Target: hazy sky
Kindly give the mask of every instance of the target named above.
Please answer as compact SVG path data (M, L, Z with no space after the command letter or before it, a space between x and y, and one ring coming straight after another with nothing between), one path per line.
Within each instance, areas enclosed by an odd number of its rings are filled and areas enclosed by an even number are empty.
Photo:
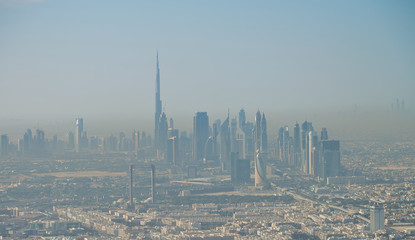
M46 1L0 0L0 122L6 123L34 119L39 122L47 119L66 120L72 123L75 117L83 116L87 127L89 119L139 121L143 124L153 124L154 111L155 67L157 48L160 56L162 102L168 116L172 116L179 125L181 117L188 126L195 111L207 111L211 119L224 116L229 107L234 114L243 106L251 119L258 108L276 118L281 113L294 112L309 116L316 111L352 111L355 105L364 111L375 108L386 112L397 97L404 99L407 110L415 111L415 1L182 1L105 1L52 0Z

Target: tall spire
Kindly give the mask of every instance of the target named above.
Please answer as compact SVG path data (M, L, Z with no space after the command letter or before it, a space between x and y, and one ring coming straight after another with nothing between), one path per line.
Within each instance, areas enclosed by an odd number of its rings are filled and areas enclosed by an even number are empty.
M158 51L157 49L156 62L156 84L155 103L155 132L154 136L155 142L155 149L158 149L159 145L159 121L162 110L162 103L160 99L160 73L159 64Z

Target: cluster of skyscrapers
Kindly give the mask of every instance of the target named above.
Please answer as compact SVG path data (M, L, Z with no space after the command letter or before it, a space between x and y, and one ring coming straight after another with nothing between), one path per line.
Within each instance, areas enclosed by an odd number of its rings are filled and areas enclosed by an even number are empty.
M294 127L293 136L291 138L288 126L281 127L278 132L276 147L269 151L266 115L258 110L255 115L254 122L247 121L245 110L241 109L237 117L230 118L229 111L224 121L219 119L214 121L210 125L208 112L196 112L193 118L193 129L192 136L183 131L179 136L179 130L175 128L173 119L168 119L166 113L162 111L159 58L157 52L156 69L154 140L143 132L133 131L130 138L121 132L118 138L114 136L106 137L93 136L89 138L84 128L83 118L76 118L75 123L75 133L68 132L68 142L60 149L73 150L78 153L88 150L134 152L137 158L151 158L168 163L174 166L195 166L207 164L213 164L221 166L222 170L230 171L234 182L247 182L250 178L251 168L255 175L255 185L263 187L267 185L266 176L266 166L268 161L277 160L283 162L319 179L325 180L340 174L340 141L329 140L327 130L323 128L319 137L311 122L305 121L301 126L297 123ZM18 151L27 156L43 156L51 149L59 148L61 144L55 135L52 142L48 142L43 131L37 129L34 137L30 128L18 142ZM2 155L7 154L8 135L1 135L1 149Z
M319 179L326 181L328 177L332 177L339 176L340 172L340 142L336 140L329 140L328 133L326 128L322 128L320 137L314 129L311 122L305 121L301 126L297 123L295 124L293 137L290 136L288 126L281 127L279 130L277 140L277 159L284 162L289 165L296 167L306 174L311 175Z

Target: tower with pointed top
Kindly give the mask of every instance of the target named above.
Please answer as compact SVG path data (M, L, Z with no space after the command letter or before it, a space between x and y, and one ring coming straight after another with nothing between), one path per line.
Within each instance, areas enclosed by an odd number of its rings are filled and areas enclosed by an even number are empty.
M160 76L159 61L158 52L157 50L156 65L156 81L155 107L155 128L154 139L155 137L154 143L156 151L158 149L159 149L160 142L159 135L159 122L162 112L162 103L160 99Z
M266 157L268 153L268 145L267 128L267 124L264 112L262 116L261 127L261 151Z

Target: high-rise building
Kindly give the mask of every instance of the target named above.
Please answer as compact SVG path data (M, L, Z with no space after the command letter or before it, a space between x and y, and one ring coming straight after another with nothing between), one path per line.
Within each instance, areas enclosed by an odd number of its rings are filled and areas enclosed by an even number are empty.
M231 181L234 183L244 183L249 182L250 178L250 160L248 159L242 159L238 158L238 154L236 153L231 153Z
M208 117L207 112L197 112L193 119L193 160L196 162L202 162L204 157L205 157L205 146L207 139L208 141L209 133L209 121Z
M320 176L325 182L327 179L327 177L332 177L339 176L340 172L340 142L336 140L327 140L321 142L320 151L320 157L319 166Z
M81 118L77 118L75 121L75 151L79 153L82 147L82 143L83 127L83 119Z
M151 197L152 203L156 203L155 186L155 177L156 179L155 172L155 167L152 163L151 165Z
M3 155L3 157L8 155L8 136L6 134L2 134L4 135L1 135L0 140L0 153L2 157Z
M69 131L68 136L68 148L72 150L73 148L74 150L75 144L75 139L74 135L72 131Z
M33 148L32 144L33 142L32 133L31 129L27 129L26 133L24 134L23 141L23 154L26 156L28 156L32 154L32 148Z
M158 53L157 51L156 70L156 76L155 105L155 129L154 138L155 149L158 150L159 148L159 123L162 112L162 103L160 99L160 75L159 62Z
M383 230L384 228L384 210L383 206L377 203L371 206L370 207L370 230L371 232L375 232L379 230Z
M140 143L140 135L139 131L134 131L132 135L133 143L133 147L135 155L136 153L137 158L138 158L138 154Z
M266 174L266 166L263 158L262 155L259 150L257 150L255 156L254 162L255 166L255 187L265 187L267 183Z
M261 119L261 114L259 110L258 110L255 117L255 122L254 135L255 153L257 150L261 151L261 142L262 136Z
M130 165L129 168L129 175L130 179L129 190L129 207L130 209L134 209L135 207L135 205L133 197L133 165Z
M267 159L268 153L268 145L267 128L267 124L264 112L262 116L261 127L261 151Z
M302 130L301 134L302 138L301 140L302 144L301 145L302 149L301 151L302 155L301 162L301 169L304 173L308 174L309 173L309 169L310 163L309 165L310 157L310 146L311 145L307 144L308 133L313 131L313 127L311 122L309 122L305 121L301 126Z
M328 140L328 133L326 128L322 128L321 133L321 138L320 139L321 141Z
M239 128L242 128L240 129L245 130L246 118L245 110L243 109L241 109L239 113Z
M174 137L169 138L167 144L167 162L173 165L179 165L179 161L178 163L179 157L179 150L178 137L176 136L172 136Z
M163 112L161 116L160 116L158 128L158 146L157 153L158 159L164 159L165 156L167 151L168 131L168 124L166 114Z
M219 135L220 143L220 159L222 166L223 170L227 169L227 171L230 167L231 155L231 142L229 122L229 114L226 119L222 124L220 130L220 137Z

